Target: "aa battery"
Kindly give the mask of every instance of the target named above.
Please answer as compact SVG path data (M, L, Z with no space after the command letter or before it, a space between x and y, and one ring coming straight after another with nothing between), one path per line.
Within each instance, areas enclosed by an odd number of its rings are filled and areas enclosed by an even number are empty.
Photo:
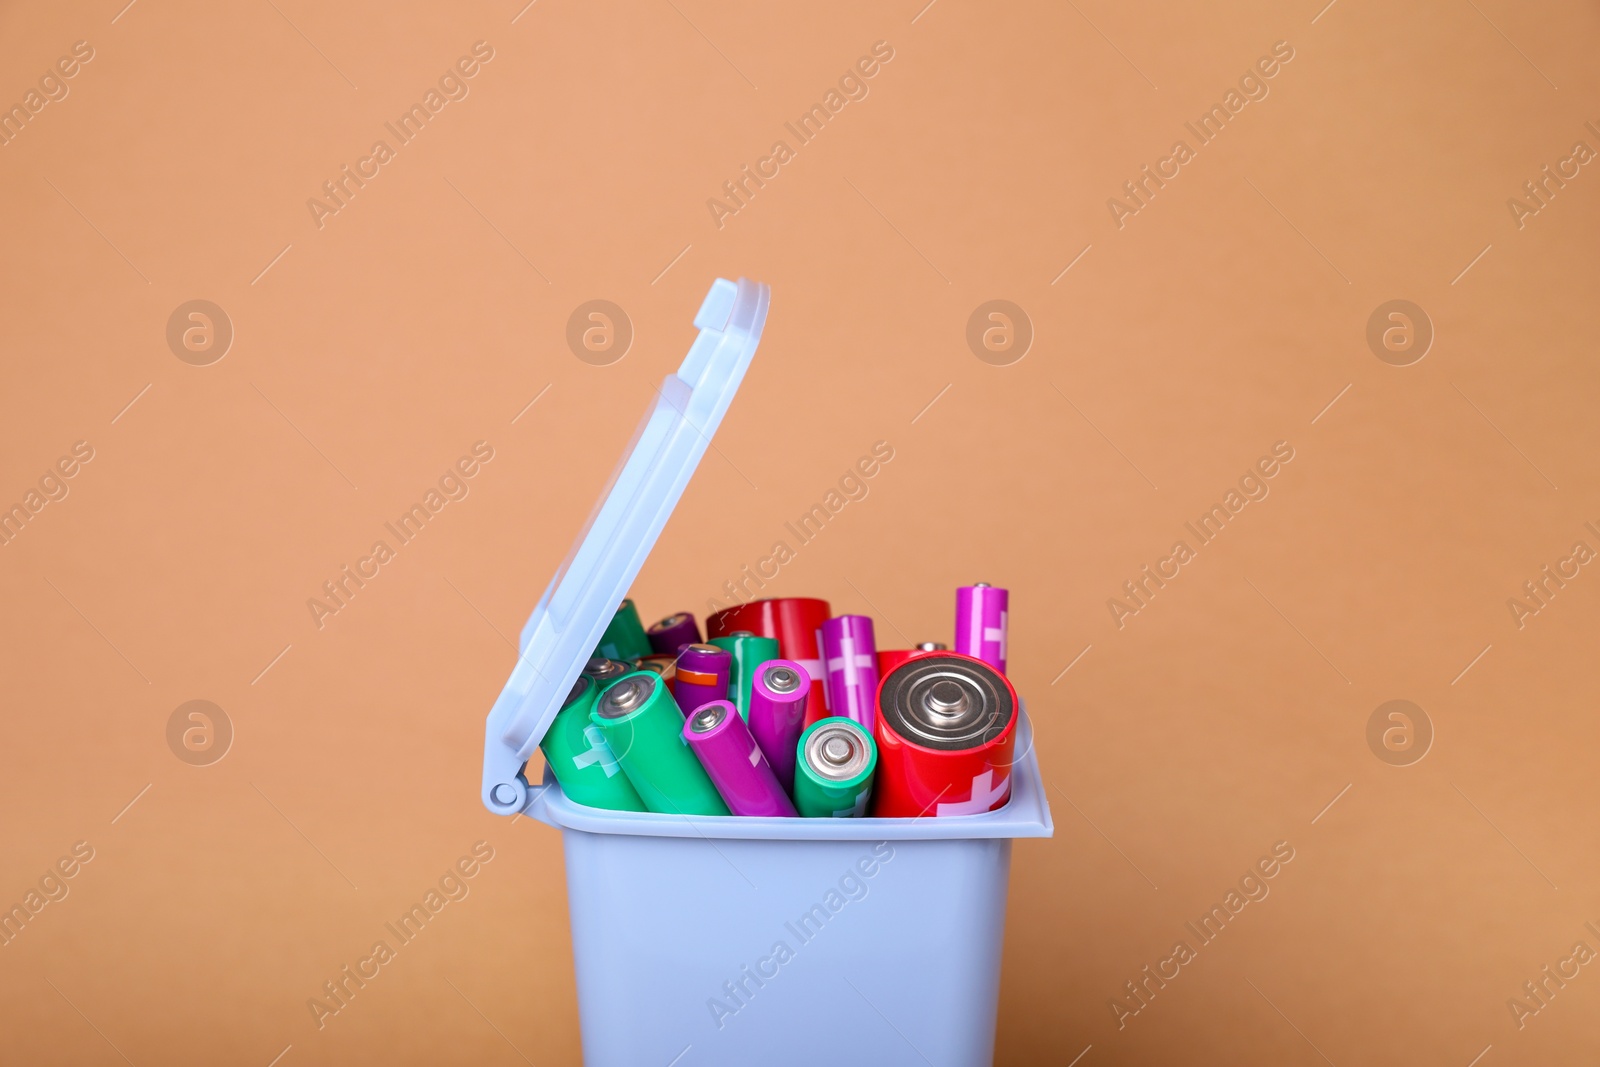
M728 815L728 810L700 762L681 739L685 720L661 679L649 671L636 671L613 683L599 698L591 715L626 776L649 811L667 814L704 815Z
M704 644L692 644L682 649L678 655L672 689L679 707L686 716L707 702L727 699L729 695L729 681L732 658L727 650Z
M645 811L644 803L623 772L599 728L592 723L590 717L600 695L600 687L591 676L580 675L540 744L545 759L567 798L579 804L612 810Z
M803 728L811 685L807 672L798 662L774 658L761 664L754 675L747 718L749 730L769 762L776 777L786 792L793 792L797 743Z
M682 738L699 761L731 813L738 816L773 817L795 817L796 810L750 730L731 702L719 699L703 705L683 723Z
M602 656L597 656L588 660L582 671L582 676L592 678L598 685L598 691L601 692L613 682L635 669L626 663Z
M876 697L879 681L873 624L869 616L845 615L831 618L822 624L821 635L830 715L846 717L860 723L869 733L873 732L876 715Z
M726 636L713 638L707 643L729 651L731 658L728 698L735 704L741 717L748 720L751 686L755 673L760 664L780 657L779 642L773 638L758 636L748 631L737 631Z
M883 678L878 695L879 711L876 734L882 767L878 776L874 816L889 818L978 814L1001 806L1009 799L1017 714L1017 697L1007 678L987 663L961 654L933 653L906 661Z
M878 762L877 750L871 736L854 720L828 716L804 730L798 743L794 791L796 808L802 817L864 817L871 799L874 773Z
M662 619L649 627L647 631L647 638L652 649L659 655L675 656L683 645L701 643L701 636L697 622L692 614L680 612Z
M706 620L707 636L713 638L743 630L779 640L779 656L802 665L812 682L812 694L808 704L808 724L828 714L826 678L821 655L821 626L832 615L828 601L811 598L774 598L754 601L715 613Z
M982 660L1004 675L1007 671L1008 590L981 583L958 588L955 627L955 652Z
M908 650L879 650L876 654L876 658L880 679L902 663L917 656L931 652L948 650L948 646L935 642L923 642Z
M651 654L652 650L636 608L630 599L624 599L603 633L594 655L626 662Z

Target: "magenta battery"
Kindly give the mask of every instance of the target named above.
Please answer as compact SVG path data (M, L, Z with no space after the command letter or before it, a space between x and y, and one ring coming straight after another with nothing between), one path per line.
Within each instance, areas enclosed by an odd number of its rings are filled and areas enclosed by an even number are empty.
M716 700L703 705L687 718L681 736L697 757L733 815L760 817L797 817L797 811L766 757L734 705L726 700Z
M827 683L828 709L831 715L849 718L861 725L869 734L873 732L876 718L876 695L879 682L873 622L869 616L843 615L827 619L821 626L822 657Z
M955 652L984 661L1002 674L1007 672L1008 590L981 583L958 588L955 629Z
M730 652L715 646L696 643L684 646L678 654L673 683L673 694L680 708L687 717L704 704L714 701L727 699L729 695L729 681L732 659Z
M807 672L798 662L777 659L761 662L754 674L748 710L748 725L750 732L766 757L785 793L792 793L797 755L797 745L804 726L812 682Z
M654 652L659 655L676 655L682 646L701 643L701 635L695 618L691 613L681 612L660 620L647 629L647 638Z

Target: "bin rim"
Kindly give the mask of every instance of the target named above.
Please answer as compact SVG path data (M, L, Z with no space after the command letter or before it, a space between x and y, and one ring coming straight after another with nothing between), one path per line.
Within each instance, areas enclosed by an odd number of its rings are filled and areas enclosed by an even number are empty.
M566 798L547 764L542 786L531 790L523 815L562 830L631 836L719 839L846 841L958 840L963 839L1053 837L1053 823L1033 742L1033 729L1022 704L1015 743L1024 754L1014 764L1011 795L1005 806L982 814L912 818L818 818L695 816L609 810L579 804Z

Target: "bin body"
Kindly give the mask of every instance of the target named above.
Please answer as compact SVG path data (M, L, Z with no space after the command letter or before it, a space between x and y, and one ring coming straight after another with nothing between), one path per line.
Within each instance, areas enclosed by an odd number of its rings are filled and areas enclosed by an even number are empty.
M481 798L488 811L508 817L518 812L561 829L564 839L582 1041L588 1067L691 1067L714 1064L888 1067L908 1063L961 1067L991 1064L1012 838L1050 836L1052 829L1025 709L1019 706L1010 800L1002 809L974 815L909 819L701 817L594 809L568 801L547 767L542 787L530 787L524 768L632 585L732 401L764 330L770 294L765 284L715 280L694 319L697 337L676 373L665 377L588 522L522 630L518 660L486 720Z
M1010 802L998 811L972 816L914 819L735 819L599 811L567 802L550 779L531 816L562 828L584 1060L587 1067L793 1064L802 1067L923 1063L941 1067L970 1067L992 1063L1012 837L1050 835L1050 818L1024 716Z

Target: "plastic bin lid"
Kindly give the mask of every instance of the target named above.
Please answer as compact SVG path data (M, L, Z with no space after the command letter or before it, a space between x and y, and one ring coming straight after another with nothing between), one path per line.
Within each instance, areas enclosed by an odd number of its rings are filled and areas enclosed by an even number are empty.
M741 278L737 283L719 278L713 283L693 322L700 332L677 372L664 379L582 532L523 628L518 661L488 716L486 724L482 800L492 813L511 815L529 806L529 789L522 768L551 723L655 543L724 416L758 346L771 298L768 286Z

